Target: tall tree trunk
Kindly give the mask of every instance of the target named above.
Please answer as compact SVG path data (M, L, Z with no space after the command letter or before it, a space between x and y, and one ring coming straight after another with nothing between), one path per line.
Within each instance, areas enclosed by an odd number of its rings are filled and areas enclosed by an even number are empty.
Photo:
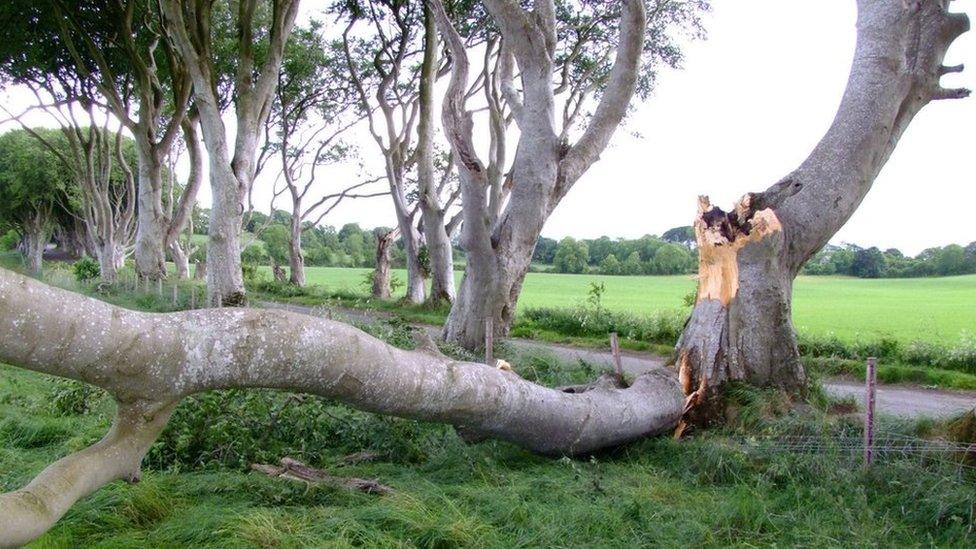
M418 141L417 146L420 214L427 246L431 278L431 290L427 301L431 303L453 302L455 297L455 287L453 273L453 250L445 225L445 213L439 197L434 166L433 149L434 104L433 97L433 88L436 78L437 66L437 34L433 17L428 5L424 3L425 42L419 89L419 103L420 117L418 123Z
M427 302L434 303L453 303L456 297L453 262L453 248L446 230L444 211L439 211L422 211L428 253L430 265L431 287Z
M180 197L178 204L173 207L173 213L166 230L165 243L176 266L177 279L184 280L189 277L189 254L180 241L180 236L189 224L203 178L203 147L197 131L198 116L193 109L183 121L181 127L184 135L190 162L190 172L187 183ZM187 248L191 247L191 243L187 243Z
M211 185L213 197L211 214L209 224L209 239L207 253L207 283L208 301L213 306L241 306L247 303L241 261L241 250L243 201L238 189L238 180L226 164L211 161Z
M175 266L176 276L178 280L187 280L189 277L189 257L179 240L173 240L169 246L170 256Z
M391 246L395 239L395 231L384 234L377 235L376 262L375 268L373 273L372 288L372 297L380 299L389 299L391 296Z
M134 256L138 277L153 280L166 278L166 235L169 222L164 212L162 201L163 175L162 163L152 145L144 138L137 139L138 165L137 194L138 198L137 224Z
M426 284L425 271L420 259L421 237L411 221L412 217L403 219L399 224L406 259L407 283L405 299L410 303L417 304L425 302Z
M96 257L98 261L100 269L100 277L103 282L112 283L116 281L119 270L123 261L121 248L113 241L102 241L96 247Z
M702 196L695 225L700 255L700 280L696 306L675 350L683 389L694 407L687 420L702 421L713 415L711 391L727 380L744 380L752 384L797 389L805 382L791 319L792 282L802 267L847 221L864 198L913 117L931 100L964 97L969 91L942 89L939 76L963 69L941 65L948 46L969 27L966 15L948 13L942 2L889 2L858 0L857 44L848 85L833 123L815 149L799 168L763 193L745 195L728 214L714 207Z
M635 89L646 23L643 1L627 0L622 3L617 52L601 98L585 131L573 146L557 131L555 119L555 97L551 75L556 62L556 9L553 1L535 2L531 13L506 0L485 0L485 5L496 24L500 27L505 44L500 51L506 66L502 77L507 103L519 128L519 142L511 172L512 186L507 206L501 207L502 190L494 188L474 146L471 112L466 109L469 65L465 46L439 0L429 0L452 58L452 76L442 107L443 125L458 164L464 217L462 243L469 258L463 282L444 329L445 338L473 350L483 346L485 319L491 317L496 335L508 335L519 295L537 241L545 222L568 191L600 156L623 118ZM520 70L522 89L519 98L511 81L509 56L514 55Z
M302 230L301 221L298 214L293 214L290 227L289 248L290 282L295 285L300 287L304 287L306 283L304 255L302 249ZM300 212L300 207L293 209L293 212Z
M205 259L203 260L197 260L195 264L194 275L194 280L205 280L207 276L207 264Z
M24 231L22 249L27 269L32 276L41 276L43 271L43 254L45 250L48 239L47 226L47 221L41 213L36 213L25 220L23 231Z

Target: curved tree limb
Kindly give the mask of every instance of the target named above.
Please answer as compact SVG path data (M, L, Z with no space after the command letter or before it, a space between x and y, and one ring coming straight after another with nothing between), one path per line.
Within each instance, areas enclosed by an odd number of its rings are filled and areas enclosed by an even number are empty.
M52 465L21 491L0 496L0 546L23 543L44 532L76 501L117 478L135 478L142 455L164 426L172 406L185 396L206 390L236 388L270 388L315 394L339 400L362 410L408 418L453 424L467 433L503 439L538 453L557 455L580 454L619 444L672 429L681 413L684 398L672 373L660 369L640 376L626 389L598 386L581 393L568 393L527 382L514 373L479 364L462 362L422 350L408 351L395 348L353 327L334 321L275 311L247 309L211 309L169 314L149 314L125 310L0 269L0 362L93 384L106 389L120 404L117 423L102 442Z
M561 183L559 191L560 197L565 194L576 180L597 160L626 114L631 99L635 91L643 45L646 17L643 0L626 0L622 3L619 44L607 87L585 132L574 146L567 153L560 166Z

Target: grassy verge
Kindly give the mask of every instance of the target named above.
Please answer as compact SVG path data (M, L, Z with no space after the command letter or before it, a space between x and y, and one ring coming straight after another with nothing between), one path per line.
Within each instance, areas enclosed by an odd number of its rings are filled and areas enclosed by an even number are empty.
M223 391L194 396L183 403L148 458L143 482L133 486L117 483L78 504L35 547L247 546L492 547L589 546L717 545L853 546L930 544L963 546L973 543L972 504L976 497L973 472L949 463L903 459L885 460L868 472L857 465L857 458L842 452L805 453L771 450L755 442L770 435L821 434L825 439L859 429L858 417L830 412L837 406L817 394L802 406L781 394L734 386L727 393L730 424L679 442L663 436L586 459L553 459L535 456L499 441L465 445L449 427L374 416L313 396L296 397L272 391ZM0 491L20 486L52 460L98 439L107 427L113 406L101 393L79 395L74 384L0 365ZM337 474L377 479L397 490L391 497L374 497L323 486L305 486L246 472L249 462L273 462L287 454ZM564 365L542 354L519 359L521 374L545 383L570 382L593 374L583 365ZM941 436L948 430L943 424L883 423L878 430L910 436ZM343 458L354 451L375 454L373 461L351 464Z
M876 369L878 382L891 384L902 383L908 383L945 389L976 390L976 375L944 369L898 364L892 364L880 363ZM865 376L865 361L838 358L834 357L803 357L803 364L807 371L817 373L826 376L843 376L863 380Z

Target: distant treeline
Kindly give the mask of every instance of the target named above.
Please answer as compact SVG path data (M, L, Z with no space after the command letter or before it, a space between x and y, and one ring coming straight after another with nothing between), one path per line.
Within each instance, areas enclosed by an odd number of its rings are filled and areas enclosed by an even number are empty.
M840 246L828 245L811 259L804 267L803 273L813 275L830 275L837 274L854 276L864 278L904 278L959 275L976 273L976 242L972 242L965 246L954 244L926 249L914 257L907 256L897 249L891 248L883 251L876 247L864 248L851 244Z
M543 237L538 240L533 259L537 263L553 266L550 270L562 273L588 273L612 275L663 275L692 273L697 270L697 251L694 247L694 234L690 225L667 230L662 236L646 235L637 239L612 239L606 236L590 240L578 240L568 237L558 241Z

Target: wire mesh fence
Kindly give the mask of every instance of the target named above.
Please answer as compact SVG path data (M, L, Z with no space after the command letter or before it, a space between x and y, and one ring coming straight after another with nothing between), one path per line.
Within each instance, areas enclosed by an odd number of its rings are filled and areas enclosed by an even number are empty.
M891 463L896 461L945 466L956 469L961 472L976 473L976 444L927 439L891 432L878 432L875 436L872 448L874 461L878 463ZM750 455L791 454L824 455L834 457L841 461L853 463L863 463L866 446L863 435L852 433L837 435L788 435L752 436L735 441L740 450Z

